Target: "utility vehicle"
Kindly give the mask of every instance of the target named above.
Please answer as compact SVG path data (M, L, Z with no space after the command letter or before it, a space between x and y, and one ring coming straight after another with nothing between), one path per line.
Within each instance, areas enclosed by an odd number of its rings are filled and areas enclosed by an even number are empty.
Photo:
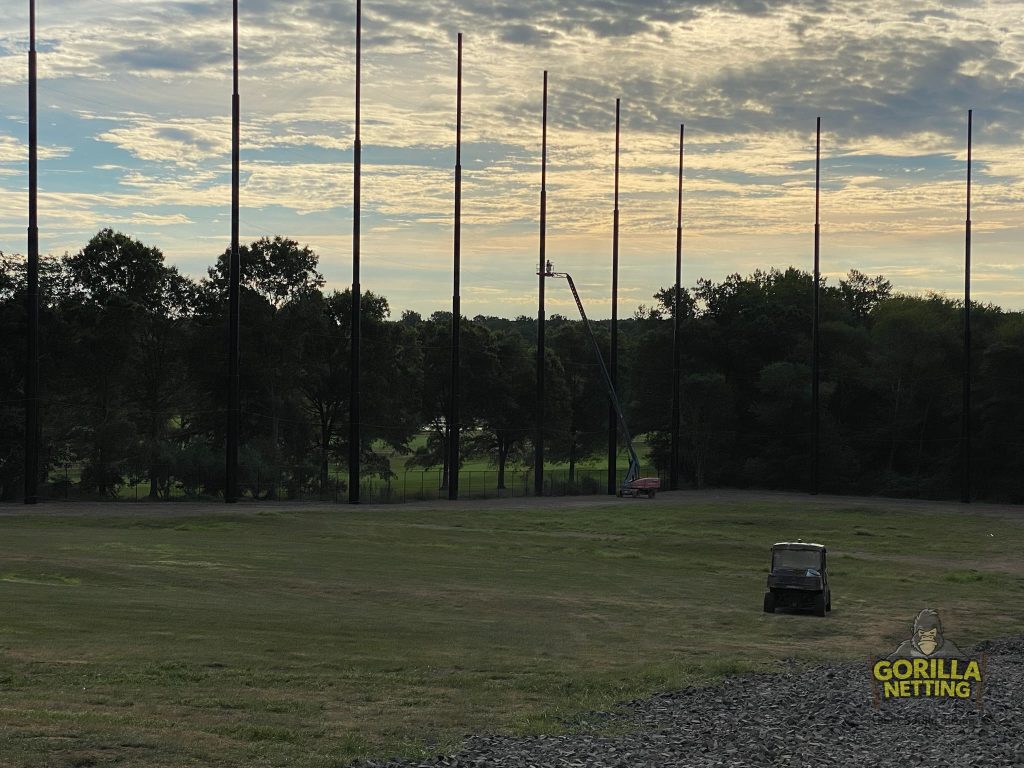
M825 616L831 609L831 598L827 572L826 547L822 544L799 542L776 542L772 547L772 561L764 597L763 612L772 613L778 608L789 608L811 610L818 616Z

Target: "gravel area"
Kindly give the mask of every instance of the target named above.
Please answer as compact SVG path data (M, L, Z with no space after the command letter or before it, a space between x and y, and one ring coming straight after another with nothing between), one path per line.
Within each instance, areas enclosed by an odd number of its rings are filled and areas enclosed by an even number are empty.
M904 768L927 766L1024 766L1024 638L1020 637L982 643L967 653L988 655L981 708L973 701L929 699L884 700L874 707L867 661L809 667L790 662L781 674L729 677L722 685L684 690L626 703L617 714L597 713L587 718L590 734L525 737L474 736L458 753L425 761L360 761L359 768L406 768L424 766L509 768L675 766L699 767L724 766L890 766ZM626 732L615 736L595 735L601 732Z

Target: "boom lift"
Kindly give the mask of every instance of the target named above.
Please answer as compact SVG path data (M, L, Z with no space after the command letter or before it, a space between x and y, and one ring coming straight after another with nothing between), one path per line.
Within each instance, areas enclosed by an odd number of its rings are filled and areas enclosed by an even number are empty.
M625 442L629 457L629 466L618 493L619 497L626 496L636 497L642 494L653 499L656 491L661 487L659 478L639 478L640 467L638 458L633 447L629 430L624 417L620 402L605 364L598 344L571 275L553 271L553 264L549 259L545 264L543 276L566 279L590 339L611 402L615 411Z

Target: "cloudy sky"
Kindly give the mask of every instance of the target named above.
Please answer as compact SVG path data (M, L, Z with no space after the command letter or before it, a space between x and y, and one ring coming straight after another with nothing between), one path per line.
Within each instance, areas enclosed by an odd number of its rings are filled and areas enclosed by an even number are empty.
M960 295L963 284L967 109L974 108L973 297L1014 309L1024 309L1024 30L1024 3L1001 0L931 3L872 0L497 0L363 0L363 287L388 297L395 314L406 307L425 313L450 306L455 114L455 38L464 32L463 312L509 316L535 313L543 70L549 71L548 253L558 269L573 272L595 317L609 316L615 98L622 97L620 316L628 314L673 280L679 124L685 122L684 283L772 266L812 268L815 117L822 116L822 270L833 282L853 268L888 277L903 292ZM39 0L40 222L43 252L78 251L99 228L114 227L162 249L168 261L196 277L230 244L230 1ZM314 247L331 288L351 283L354 2L240 0L242 136L242 242L279 233ZM27 0L0 16L0 252L24 254L27 219ZM548 311L574 312L570 296L552 288Z

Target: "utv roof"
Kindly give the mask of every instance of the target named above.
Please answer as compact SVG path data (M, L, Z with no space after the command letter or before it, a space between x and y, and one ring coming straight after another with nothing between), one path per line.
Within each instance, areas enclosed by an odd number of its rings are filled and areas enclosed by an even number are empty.
M799 542L778 542L773 545L773 549L807 550L815 550L824 551L826 546L817 543Z

